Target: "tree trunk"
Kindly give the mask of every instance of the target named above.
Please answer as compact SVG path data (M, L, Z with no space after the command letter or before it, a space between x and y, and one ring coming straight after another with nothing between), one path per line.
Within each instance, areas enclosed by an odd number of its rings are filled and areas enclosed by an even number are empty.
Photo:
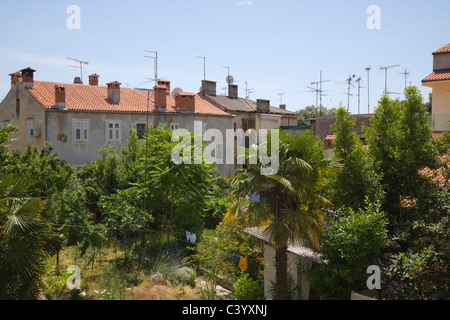
M274 249L276 250L275 262L276 274L276 300L289 300L288 286L287 265L287 246Z

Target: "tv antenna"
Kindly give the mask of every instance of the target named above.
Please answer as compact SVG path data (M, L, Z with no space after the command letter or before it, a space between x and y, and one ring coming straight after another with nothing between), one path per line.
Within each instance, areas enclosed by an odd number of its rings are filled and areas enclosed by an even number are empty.
M365 88L360 86L362 85L360 84L361 80L361 77L357 77L359 78L354 81L358 83L358 95L357 93L358 99L358 114L360 114L360 95L361 97L360 90L361 88Z
M285 93L278 93L278 96L280 96L280 106L282 103L282 99L283 95L287 94Z
M83 79L83 64L86 65L90 64L86 61L84 61L68 57L66 58L74 61L80 64L78 65L80 66L69 66L72 67L78 68L80 69L80 73L81 73L80 77L81 83Z
M398 65L394 65L388 66L380 67L380 70L384 70L385 74L385 95L391 94L395 94L397 93L389 92L388 93L387 86L387 73L388 69L390 69L400 66L399 63Z
M158 52L156 51L151 51L145 50L143 51L149 53L153 53L156 55L154 56L143 56L146 58L150 58L154 59L154 69L155 77L154 75L155 84L155 86L158 80Z
M370 81L369 83L370 79L370 72L371 68L370 66L364 69L367 71L367 82L368 88L367 86L368 92L368 114L370 114Z
M203 76L204 74L204 80L206 80L206 57L196 56L195 57L195 58L202 59L203 59L203 67L204 71Z
M405 90L407 86L407 76L410 74L407 70L406 68L403 73L402 71L400 74L404 75L405 81Z
M348 92L346 93L348 97L347 110L348 111L349 111L350 101L350 96L352 96L354 95L350 93L351 87L354 87L352 83L351 84L352 80L357 76L354 74L353 75L349 75L349 77L346 81L348 84Z
M252 89L248 89L248 84L249 83L245 82L246 88L245 90L246 94L246 99L249 99L250 98L250 94L254 92L254 90Z

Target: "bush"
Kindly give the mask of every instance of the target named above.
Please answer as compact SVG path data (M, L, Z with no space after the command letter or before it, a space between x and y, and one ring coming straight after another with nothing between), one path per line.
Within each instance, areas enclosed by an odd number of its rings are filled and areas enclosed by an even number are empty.
M47 300L58 300L64 297L64 292L66 288L67 290L67 285L66 283L68 276L67 274L62 274L58 276L50 276L46 279L43 282L43 292Z
M191 287L195 287L195 284L196 272L190 268L187 267L183 267L176 270L175 269L174 276L174 280L182 284L186 285L190 285Z
M254 280L250 277L248 273L243 272L238 280L234 283L233 288L233 298L236 300L264 300L263 291L263 285L260 281Z

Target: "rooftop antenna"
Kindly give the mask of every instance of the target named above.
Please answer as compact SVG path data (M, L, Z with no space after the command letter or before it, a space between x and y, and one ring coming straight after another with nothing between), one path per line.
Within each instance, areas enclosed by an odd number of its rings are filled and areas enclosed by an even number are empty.
M195 58L202 59L203 59L203 63L204 75L204 80L206 80L206 57L196 56L195 57Z
M384 95L386 95L390 94L387 89L387 73L388 69L389 69L400 66L401 65L392 65L390 66L380 67L380 70L384 70L385 72L385 91Z
M153 53L156 55L154 56L145 56L143 57L149 58L153 58L154 60L154 69L155 75L154 80L155 78L155 84L157 83L158 79L158 52L156 51L151 51L145 50L143 51L149 53Z
M351 83L354 78L356 77L354 73L353 75L349 75L349 78L347 79L348 87L348 92L346 93L348 96L347 111L349 111L350 100L350 96L354 96L350 93L351 87L352 86L354 87Z
M359 78L354 81L358 83L358 96L357 94L358 98L358 114L360 114L360 89L364 87L361 87L360 83L361 81L361 77L357 77Z
M322 80L322 69L320 72L320 79L319 83L320 87L319 91L320 103L320 108L322 108L322 96L324 95L323 92L322 87L322 83L331 81L329 80Z
M282 105L283 104L282 99L283 95L287 94L285 93L278 93L278 94L280 97L280 105Z
M230 74L230 67L226 66L223 66L223 68L227 68L228 70L228 77Z
M407 70L406 68L403 73L402 71L400 74L404 75L405 81L405 90L407 86L407 76L410 74Z
M249 99L250 98L250 94L254 92L254 90L252 89L248 89L248 84L249 83L245 82L246 87L245 92L246 90L246 99Z
M370 66L364 69L367 71L367 82L368 88L367 86L368 90L368 114L370 114L370 89L369 85L370 87L370 81L369 83L370 77L370 72L371 68Z
M83 64L88 65L88 62L86 61L84 61L68 57L66 58L74 61L80 64L78 65L80 66L69 66L71 67L80 68L80 74L81 72L80 79L82 83L83 77L83 68L82 66Z

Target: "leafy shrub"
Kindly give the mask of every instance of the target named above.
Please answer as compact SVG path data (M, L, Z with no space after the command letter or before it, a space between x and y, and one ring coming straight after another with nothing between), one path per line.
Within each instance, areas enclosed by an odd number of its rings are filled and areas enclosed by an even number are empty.
M196 272L190 268L186 267L182 267L174 271L174 277L175 281L176 281L183 284L190 285L191 287L195 287L195 284Z
M263 293L263 284L259 281L252 279L248 273L243 272L238 280L234 283L233 288L233 298L236 300L264 300Z
M68 276L67 274L62 274L58 276L50 276L46 279L43 282L43 292L47 300L57 300L63 297L65 289L67 289L67 285L66 283Z

